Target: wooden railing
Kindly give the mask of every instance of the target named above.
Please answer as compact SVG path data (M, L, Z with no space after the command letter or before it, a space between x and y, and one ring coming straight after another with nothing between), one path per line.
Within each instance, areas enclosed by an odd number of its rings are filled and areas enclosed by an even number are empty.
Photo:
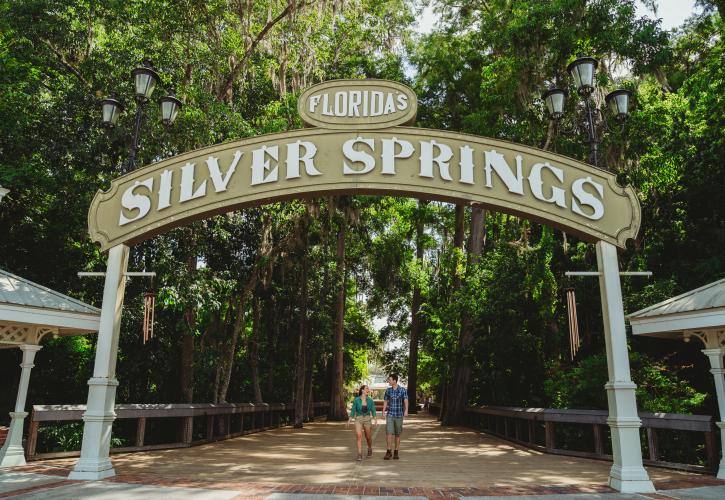
M260 404L243 403L239 404L120 404L115 406L116 422L129 419L136 419L135 445L111 448L111 453L180 448L231 438L291 424L294 419L294 406L286 404ZM26 445L26 455L28 460L79 456L81 451L71 451L36 453L40 424L81 421L86 405L34 405L30 418L30 423ZM174 442L154 444L146 444L146 426L148 419L170 418L176 420L178 441ZM313 403L313 416L317 417L326 414L329 407L329 402Z
M613 460L609 449L609 428L606 422L608 415L607 410L583 410L490 406L466 407L465 417L467 426L483 431L522 445L548 453L606 460ZM717 470L719 460L714 417L703 415L639 412L646 438L644 464L698 472L712 473ZM660 434L664 431L683 431L703 434L706 465L682 463L664 459L660 449ZM557 443L557 428L562 432L578 427L589 427L592 439L580 440L579 443L591 443L591 448L586 450L566 448ZM433 414L437 415L440 411L440 405L431 404L429 410Z

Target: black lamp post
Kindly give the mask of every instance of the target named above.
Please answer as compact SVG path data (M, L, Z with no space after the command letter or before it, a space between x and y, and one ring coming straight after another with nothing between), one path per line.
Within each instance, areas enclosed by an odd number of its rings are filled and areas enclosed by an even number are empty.
M543 94L543 98L552 119L556 121L558 131L571 134L586 133L587 141L589 145L589 164L599 167L599 156L598 152L600 140L598 126L608 130L607 123L592 97L595 87L594 80L598 61L591 57L581 56L568 65L567 69L577 88L577 92L582 99L584 106L582 113L573 118L573 126L568 129L561 128L561 121L564 116L564 106L568 92L560 88L553 87ZM607 106L618 121L623 124L629 114L629 103L632 95L631 91L624 89L619 89L612 92L604 98Z
M140 146L140 132L144 108L148 103L156 85L160 82L160 78L149 61L144 61L142 66L135 68L131 73L135 86L136 113L133 137L128 162L122 168L122 175L136 169L136 159ZM101 100L102 122L104 126L114 127L125 106L117 99L114 92L111 96ZM176 98L172 89L169 95L164 96L159 100L161 120L164 125L169 126L173 124L182 106L181 101Z

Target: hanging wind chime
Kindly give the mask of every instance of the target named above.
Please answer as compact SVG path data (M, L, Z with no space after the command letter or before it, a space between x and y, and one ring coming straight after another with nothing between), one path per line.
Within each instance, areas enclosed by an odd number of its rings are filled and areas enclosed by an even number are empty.
M154 310L155 308L155 294L153 291L144 292L144 310L143 333L143 342L144 344L153 337ZM156 274L155 272L139 271L141 272L126 272L123 274L124 280L128 277L151 277L151 291L153 288L153 280ZM103 277L107 274L104 272L90 272L85 271L77 273L79 277Z
M151 291L144 293L144 311L143 334L143 342L144 344L153 337L154 312L155 306L155 294Z
M570 349L571 359L574 359L581 345L581 340L579 334L576 305L575 292L573 288L567 288L566 291L567 305L569 329Z

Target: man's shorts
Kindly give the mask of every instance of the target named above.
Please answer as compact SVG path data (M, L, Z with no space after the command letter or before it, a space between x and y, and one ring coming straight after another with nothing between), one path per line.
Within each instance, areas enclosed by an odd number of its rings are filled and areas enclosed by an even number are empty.
M400 436L402 434L403 424L403 417L397 417L387 416L386 423L386 433L390 435Z
M357 432L361 432L363 428L371 430L372 428L372 416L370 415L365 416L359 415L355 417L355 427Z

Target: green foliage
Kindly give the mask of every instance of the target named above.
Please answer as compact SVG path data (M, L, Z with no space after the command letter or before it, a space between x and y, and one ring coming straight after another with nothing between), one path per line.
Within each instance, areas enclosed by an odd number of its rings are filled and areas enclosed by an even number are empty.
M39 453L74 451L80 451L83 434L83 422L75 422L73 423L51 423L38 427L38 442L37 449ZM126 441L115 435L111 437L111 447L119 447L127 445Z
M637 385L637 401L641 410L651 412L686 413L694 413L702 409L706 395L695 390L687 382L669 373L666 365L655 362L646 355L631 350L630 361L634 381ZM607 380L607 362L605 354L598 354L583 359L575 366L568 369L553 364L549 366L550 374L544 385L545 391L554 408L576 408L607 409L606 393L602 390Z

